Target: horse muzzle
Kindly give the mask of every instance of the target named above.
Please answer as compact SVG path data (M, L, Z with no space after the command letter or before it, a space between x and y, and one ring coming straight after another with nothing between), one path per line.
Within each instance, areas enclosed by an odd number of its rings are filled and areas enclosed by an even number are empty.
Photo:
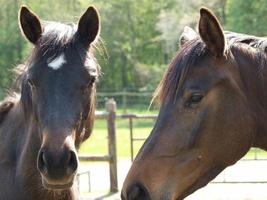
M74 151L69 149L65 147L65 148L57 150L55 149L42 148L39 152L37 160L37 167L41 175L42 179L42 183L45 188L53 190L60 190L67 189L71 187L72 187L75 176L77 172L78 164L78 159L77 155Z

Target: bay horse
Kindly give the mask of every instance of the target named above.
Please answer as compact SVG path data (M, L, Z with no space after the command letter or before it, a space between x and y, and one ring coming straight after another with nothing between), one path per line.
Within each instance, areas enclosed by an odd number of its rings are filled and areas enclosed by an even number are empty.
M267 53L261 48L257 48L245 42L229 42L219 22L213 13L205 8L201 8L199 24L198 23L199 35L183 44L169 66L155 93L154 99L158 101L160 105L159 115L152 131L137 155L124 182L121 196L123 200L181 200L207 184L227 167L234 164L246 154L251 147L257 147L267 151Z
M11 200L73 200L79 198L74 182L78 167L78 160L77 151L81 143L89 137L92 129L94 118L96 87L95 83L100 73L100 68L93 54L94 44L98 37L100 29L100 19L97 10L90 6L80 18L78 24L40 21L39 17L26 7L22 6L19 13L20 28L25 37L35 46L24 68L17 69L20 73L18 80L20 90L18 95L11 95L0 105L0 199Z

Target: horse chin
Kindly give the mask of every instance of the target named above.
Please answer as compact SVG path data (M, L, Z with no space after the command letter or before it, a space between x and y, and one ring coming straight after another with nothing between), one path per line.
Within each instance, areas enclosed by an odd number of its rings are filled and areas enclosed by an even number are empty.
M193 193L200 188L204 187L205 186L221 172L224 168L225 167L214 167L209 170L200 177L195 180L190 186L178 195L177 195L172 199L178 200L182 200Z
M57 191L66 190L70 189L73 185L74 179L70 180L71 181L64 183L66 182L60 182L56 181L58 182L47 181L43 176L42 178L42 184L45 189L50 190Z

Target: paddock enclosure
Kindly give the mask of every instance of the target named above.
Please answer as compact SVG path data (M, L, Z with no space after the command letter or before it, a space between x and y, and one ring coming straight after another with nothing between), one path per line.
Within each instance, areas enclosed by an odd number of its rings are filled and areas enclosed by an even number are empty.
M24 200L30 197L41 200L68 200L78 197L83 200L137 200L141 198L136 193L145 193L144 199L159 200L183 199L191 190L184 189L190 184L194 188L197 183L193 177L197 167L183 165L186 156L199 159L202 163L210 159L220 170L229 162L223 159L232 155L242 159L228 167L205 186L184 199L189 200L267 200L267 152L253 147L245 154L246 146L239 148L245 139L251 137L240 137L232 140L217 136L230 124L238 135L254 130L264 135L267 130L266 122L267 116L266 92L267 76L266 66L267 60L267 0L261 0L135 0L0 0L0 102L6 102L0 106L0 200ZM217 67L217 57L229 59L241 52L240 59L229 60L229 66L238 63L244 68L230 77L242 75L241 81L230 81L231 84L247 81L243 88L249 88L249 95L256 103L238 110L239 106L248 105L242 101L230 101L226 94L235 94L230 92L219 92L209 96L207 107L222 99L229 100L225 105L233 107L227 111L234 117L226 123L218 123L216 128L212 129L214 119L223 119L227 114L223 108L216 117L204 117L187 127L195 127L204 121L204 128L217 131L202 131L200 126L190 136L184 127L192 121L194 113L198 105L175 111L186 106L187 102L180 107L169 107L167 114L168 120L162 120L162 103L168 102L168 98L156 98L158 91L157 86L166 83L158 97L168 93L173 88L174 99L188 100L196 93L198 104L211 90L198 93L198 87L189 90L183 98L178 93L180 86L180 75L185 80L187 72L193 70L200 59L214 57L213 61L202 68L214 67L224 75L233 70L219 70L219 66L225 66L223 61ZM213 149L202 151L198 156L187 152L176 157L180 152L179 145L192 136L193 145L189 149L196 144L203 147L206 141L212 141L213 147L229 144L220 149L221 156L207 156L214 153ZM267 134L255 142L263 149L267 149ZM251 123L240 123L246 117L253 118L253 122L257 128L248 128ZM215 28L216 37L210 43L205 36L211 35ZM4 123L6 117L15 116L20 113L15 120ZM244 115L249 107L255 109L252 115ZM204 73L200 70L198 75L208 76L215 71ZM213 173L207 163L206 168L195 176L205 171ZM44 70L33 74L31 68ZM23 108L17 107L15 103L22 102ZM225 165L216 165L220 158ZM248 71L250 59L253 72ZM222 48L210 48L214 43ZM181 180L189 174L193 174L191 178ZM248 92L235 93L239 97ZM182 48L180 60L176 58ZM27 136L16 137L19 132ZM5 162L9 157L14 163ZM199 87L207 84L199 81ZM200 22L201 16L208 21ZM221 94L220 98L212 100L217 95ZM175 126L182 129L174 132ZM238 148L229 148L234 143ZM169 85L167 80L176 82ZM140 150L146 140L146 146ZM172 160L178 165L171 165ZM224 131L225 135L232 131ZM157 160L157 152L161 154ZM165 166L173 166L170 170ZM188 111L183 117L184 110ZM152 148L151 152L145 150Z

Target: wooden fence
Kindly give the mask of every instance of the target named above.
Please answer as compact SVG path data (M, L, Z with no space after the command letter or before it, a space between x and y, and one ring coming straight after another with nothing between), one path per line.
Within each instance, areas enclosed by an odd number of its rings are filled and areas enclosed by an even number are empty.
M146 139L146 137L135 137L133 133L133 120L136 119L154 119L154 121L157 117L157 115L145 115L129 114L122 114L117 116L120 118L125 119L129 119L129 125L130 141L130 147L131 157L131 161L133 161L134 157L134 142L137 141L145 141Z
M125 114L116 114L116 102L112 99L108 99L105 104L106 111L104 112L96 112L95 117L96 120L100 119L108 121L107 122L108 145L108 155L98 156L80 155L79 157L80 161L102 161L107 162L109 163L110 185L110 192L117 192L118 190L117 164L116 141L116 119L129 119L130 146L131 150L131 161L133 161L134 155L134 141L146 140L145 139L147 138L138 138L134 137L133 132L133 119L156 119L158 115L147 115Z
M109 99L106 103L106 112L96 112L95 117L97 119L103 119L107 120L108 140L108 155L100 156L94 156L80 155L79 158L80 161L105 161L109 163L110 181L110 192L113 193L118 191L118 187L117 168L117 163L116 142L116 128L115 124L116 120L115 121L116 115L116 103L113 99Z

